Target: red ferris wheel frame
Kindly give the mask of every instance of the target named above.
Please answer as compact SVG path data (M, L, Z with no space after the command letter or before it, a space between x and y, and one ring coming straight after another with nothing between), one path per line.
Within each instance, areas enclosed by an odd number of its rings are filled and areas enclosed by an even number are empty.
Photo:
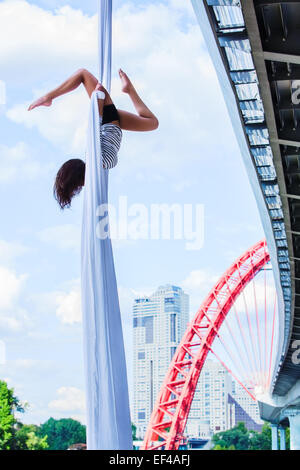
M212 289L189 325L173 357L153 410L141 450L153 450L162 448L166 450L177 450L183 438L183 434L200 374L208 354L223 322L235 301L246 286L255 276L270 260L270 256L267 250L266 241L262 240L248 250L232 264Z

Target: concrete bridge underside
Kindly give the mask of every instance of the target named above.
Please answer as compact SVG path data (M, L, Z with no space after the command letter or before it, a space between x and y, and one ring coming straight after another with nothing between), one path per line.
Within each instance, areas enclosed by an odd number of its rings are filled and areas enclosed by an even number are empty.
M300 1L248 0L192 0L195 12L216 70L257 203L270 252L279 304L279 342L272 383L269 395L260 398L260 409L262 418L273 423L273 447L276 448L277 425L291 425L292 439L292 448L300 448L300 367L297 353L300 343L300 22Z

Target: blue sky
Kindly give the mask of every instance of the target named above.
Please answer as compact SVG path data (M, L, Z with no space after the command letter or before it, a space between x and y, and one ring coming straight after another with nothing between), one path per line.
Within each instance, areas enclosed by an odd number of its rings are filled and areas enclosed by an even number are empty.
M0 377L8 380L21 400L29 402L30 406L22 420L39 424L51 416L56 418L72 416L84 421L82 355L79 282L80 272L80 232L82 195L76 199L71 210L60 212L52 196L53 181L58 168L69 156L84 157L85 133L89 101L83 89L57 100L52 107L26 112L27 106L36 97L54 87L77 69L84 67L97 74L97 1L39 1L9 0L0 2L0 79L6 83L7 103L0 107L0 195L2 220L0 238L0 338L6 345L6 364L0 365ZM181 0L131 1L114 1L114 40L112 97L119 108L133 110L129 98L121 93L117 71L120 66L128 73L145 102L159 118L160 126L156 132L145 134L125 133L118 166L110 172L110 202L117 205L119 196L128 196L128 204L175 203L203 204L205 209L205 240L202 250L186 251L185 241L171 240L116 241L114 251L130 380L131 376L131 310L134 297L139 294L150 293L160 285L170 283L183 287L190 296L192 315L215 281L242 252L264 236L256 206L213 67L190 4Z

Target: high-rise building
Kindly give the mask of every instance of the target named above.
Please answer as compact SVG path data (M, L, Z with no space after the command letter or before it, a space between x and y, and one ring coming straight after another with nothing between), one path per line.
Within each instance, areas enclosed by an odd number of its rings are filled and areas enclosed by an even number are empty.
M262 424L258 424L245 410L239 403L239 402L230 395L228 395L228 400L229 428L233 428L241 422L245 424L245 427L249 430L260 432L262 428ZM251 399L254 404L256 403Z
M132 419L137 428L137 439L143 439L157 397L174 353L185 332L189 318L189 297L180 287L169 285L158 288L151 296L136 298L133 307L133 390ZM244 421L249 429L259 429L260 422L258 406L238 383L234 381L226 369L219 363L211 360L207 360L200 375L185 431L185 435L192 438L209 438L216 433L227 430L236 425L239 420Z
M240 385L234 380L226 369L220 364L211 360L207 360L201 373L199 379L186 426L185 435L191 437L208 438L214 434L220 432L225 431L235 426L239 421L244 422L248 429L260 431L261 427L258 405Z
M168 285L159 287L150 297L135 298L133 309L133 372L134 382L132 415L133 421L137 428L137 435L139 439L143 438L158 394L174 353L185 331L189 317L189 296L179 287Z
M243 409L257 424L262 425L263 421L260 418L260 414L258 404L250 396L238 382L233 381L232 394L232 398L236 400L237 402ZM251 389L251 387L248 388Z
M209 438L212 434L223 431L228 430L228 411L227 404L229 395L232 391L232 380L225 368L218 363L207 359L200 375L186 426L185 434L191 437L196 437Z

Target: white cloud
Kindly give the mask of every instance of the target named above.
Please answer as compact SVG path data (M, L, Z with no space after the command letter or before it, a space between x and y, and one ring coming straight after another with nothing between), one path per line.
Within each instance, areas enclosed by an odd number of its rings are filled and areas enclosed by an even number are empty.
M187 290L190 291L200 290L207 286L207 284L212 284L211 287L213 287L213 282L217 281L217 277L213 276L206 271L204 270L194 270L189 273L189 274L186 279L184 279L182 283L182 287Z
M187 8L180 8L179 2L173 0L164 4L149 5L139 9L135 5L126 3L115 12L113 25L115 38L113 55L116 68L122 66L129 74L145 102L158 116L161 125L158 131L142 134L126 133L120 156L120 168L123 173L130 171L133 164L136 171L142 171L146 168L159 168L161 173L172 172L186 164L192 164L197 159L206 157L206 149L213 145L222 146L222 137L231 130L225 125L220 129L217 142L214 135L216 112L219 116L225 112L225 106L220 105L221 96L213 67L205 50L199 28L194 18L187 26L182 27L182 19ZM44 64L45 56L52 66L51 76L55 76L53 70L61 70L61 59L65 56L64 69L68 75L70 56L75 57L79 66L86 66L87 61L96 63L97 54L95 48L97 41L96 20L68 7L60 8L55 14L24 2L11 1L10 10L23 18L20 33L15 35L9 48L10 62L17 63L22 50L30 67L38 68L45 86L34 95L44 94L49 85L49 64ZM28 103L12 106L6 114L13 121L38 130L41 135L65 151L82 154L84 149L88 101L84 90L57 100L51 108L36 109L28 114L26 110ZM119 79L113 79L112 94L118 106L125 109L133 108L128 97L120 93ZM23 27L34 23L24 43ZM203 132L201 122L211 123L211 133ZM5 21L8 2L3 3L4 16L0 15ZM39 35L43 40L36 44ZM191 6L187 9L191 14Z
M37 366L37 365L41 365L41 361L33 359L29 359L21 358L23 359L18 359L14 361L13 360L13 365L19 368L24 369L30 369ZM42 363L43 365L43 362Z
M8 310L12 309L15 303L19 296L22 287L25 280L27 276L25 275L17 276L13 271L2 266L0 266L0 310Z
M38 238L42 241L46 243L50 243L56 246L61 249L70 249L79 250L80 244L81 231L80 227L73 224L67 224L46 228L38 233Z
M271 313L274 308L274 301L276 292L274 282L272 277L269 273L266 279L266 291L263 276L261 273L254 279L254 285L252 280L235 301L235 308L245 317L247 310L252 322L256 323L256 305L257 304L258 314L261 321L265 310L265 300L266 298L268 315ZM191 306L190 310L192 319L209 293L218 281L222 273L220 275L216 275L209 271L203 270L193 270L188 275L180 284L185 291L190 295L190 300ZM235 321L234 313L234 309L232 309L228 317L229 321ZM255 297L256 295L256 304L255 306Z
M7 332L7 330L15 332L20 331L26 325L30 325L31 322L27 313L21 304L20 297L23 290L25 282L28 276L27 274L17 274L14 269L9 266L14 263L15 258L27 251L28 248L16 242L8 242L4 240L0 240L0 324L0 330Z
M60 322L66 325L72 325L81 323L82 319L81 308L81 303L80 280L76 279L65 283L58 289L54 291L35 294L30 297L31 302L35 305L35 310L48 316L48 315L53 316L54 312ZM37 337L37 333L32 332L30 337ZM45 339L47 339L47 334L44 333ZM43 337L43 332L38 337Z
M185 190L190 188L193 184L190 180L182 180L177 182L172 185L175 191L178 192L183 192Z
M16 242L8 242L4 240L0 240L0 263L1 263L5 265L9 264L17 257L25 253L28 249L28 248L21 244Z
M190 295L190 315L192 319L202 303L218 279L219 278L209 271L205 270L192 270L188 275L180 284L186 293Z
M1 168L0 177L0 182L5 183L23 179L24 180L33 179L49 169L49 165L42 166L33 155L33 150L28 145L23 142L19 142L12 147L9 147L5 145L0 145L0 164Z
M64 151L80 153L84 151L87 122L87 115L84 119L84 111L88 106L88 99L86 94L83 90L56 101L52 108L35 109L32 113L27 111L28 106L33 99L48 91L49 87L53 88L59 84L48 77L58 76L61 69L67 75L84 66L90 68L97 64L97 16L90 17L79 10L66 6L57 9L54 13L43 9L24 0L11 0L0 2L0 42L5 45L0 52L0 60L7 79L11 82L22 74L22 83L28 82L32 87L39 83L39 89L35 89L34 96L28 96L28 102L12 106L7 113L7 117L16 123L23 124L29 129L36 128L43 137L52 143L61 147ZM8 96L7 106L11 101ZM24 73L24 69L31 73Z
M62 323L72 325L72 324L81 323L82 319L81 302L81 298L80 279L69 283L68 288L64 291L59 291L48 294L39 299L42 303L46 301L47 305L54 305L57 317L59 318ZM135 298L146 295L150 295L154 292L155 288L148 288L137 290L118 285L118 292L123 324L131 327L131 319L133 303Z
M180 10L183 10L194 19L194 11L191 2L184 2L181 0L169 0L169 6L172 8Z
M82 89L77 92L66 96L57 101L49 108L41 107L29 112L27 108L30 103L16 105L7 112L7 116L13 121L19 124L23 124L30 129L36 127L41 135L47 140L59 146L65 151L72 152L83 153L86 139L88 98L86 94ZM35 98L45 93L46 90L41 90L35 94Z
M250 311L254 315L256 310L256 306L259 312L263 312L265 309L265 300L267 304L267 309L272 310L274 306L276 292L275 285L273 279L267 278L266 286L265 288L264 281L261 274L259 274L259 278L255 278L254 281L251 281L244 290L242 295L239 296L236 302L237 307L241 309L245 310L244 298ZM256 305L255 304L255 298L256 300Z
M66 293L57 294L56 299L57 306L56 311L56 316L60 319L62 323L71 325L75 323L79 323L82 321L81 304L81 295L80 291L79 286L74 288Z
M97 19L95 15L92 19L79 10L75 10L68 6L56 9L55 13L43 9L38 6L23 0L7 0L0 3L0 43L6 46L1 48L0 55L0 60L5 76L11 80L17 80L17 83L32 80L32 76L45 79L49 73L57 68L66 68L74 66L78 63L95 63L97 44L94 40L97 27Z
M0 326L1 330L7 330L15 332L20 331L22 327L22 322L18 319L14 317L8 315L1 312L0 313Z
M63 386L65 387L60 387L57 391L58 399L52 401L47 405L50 409L61 412L85 412L85 395L83 391L75 387L69 387Z

